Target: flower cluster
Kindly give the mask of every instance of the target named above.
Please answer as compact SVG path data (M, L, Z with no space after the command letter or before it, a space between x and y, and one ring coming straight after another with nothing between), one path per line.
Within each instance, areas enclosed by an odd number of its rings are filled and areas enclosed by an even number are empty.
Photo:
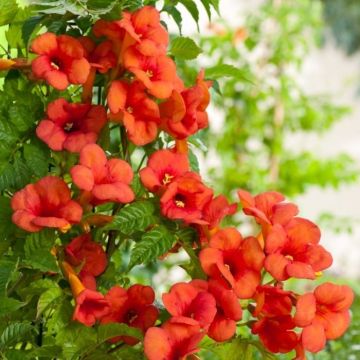
M190 166L188 150L188 137L208 126L207 107L209 103L211 82L205 80L205 71L200 71L193 86L186 87L178 76L174 60L166 55L170 36L160 22L160 14L154 7L146 6L133 13L124 12L120 20L111 21L97 20L90 35L77 38L47 32L34 40L30 48L37 56L31 64L34 77L58 90L65 90L72 84L82 87L81 103L60 98L49 103L44 117L37 126L36 135L54 152L72 153L77 161L62 178L49 175L15 193L12 199L13 222L28 232L37 232L46 227L58 229L63 246L57 248L59 265L70 285L75 301L73 319L87 326L111 323L123 323L144 333L144 352L149 360L173 360L184 359L200 350L200 341L207 335L216 342L223 342L235 337L238 326L248 326L252 334L258 335L265 348L274 353L296 352L296 359L305 359L305 351L317 352L324 348L326 341L340 337L350 324L349 309L353 299L352 290L346 286L324 283L311 292L301 295L285 288L285 281L291 278L314 280L333 263L331 255L320 244L320 230L314 223L298 216L298 208L276 192L267 192L254 197L244 190L237 191L244 213L254 218L259 230L254 236L243 237L236 227L221 227L222 220L236 212L239 204L232 204L222 195L215 196L214 192ZM148 197L158 204L160 216L184 228L190 227L197 233L197 240L187 245L198 258L200 277L173 285L162 297L166 321L159 321L159 310L154 304L156 292L149 286L136 284L126 288L116 285L105 292L97 287L97 278L105 272L111 259L110 242L114 230L109 231L107 239L95 239L93 230L111 221L116 210L138 199L132 187L134 172L128 157L109 156L101 145L101 134L110 122L124 130L125 140L139 147L152 143L162 131L175 141L175 145L155 149L148 157L146 166L139 170L139 177ZM104 101L99 104L92 104L94 84L97 76L106 81ZM138 345L139 339L125 335L110 339L111 343L123 342L129 345ZM98 205L115 203L111 216L97 213ZM70 240L60 234L71 230L76 235ZM180 238L174 249L179 250L183 245ZM245 310L250 321L242 320Z

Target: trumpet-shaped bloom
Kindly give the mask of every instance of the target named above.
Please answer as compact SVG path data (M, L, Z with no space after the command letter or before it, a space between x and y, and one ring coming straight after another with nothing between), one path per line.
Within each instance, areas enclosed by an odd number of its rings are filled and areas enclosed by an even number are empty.
M75 310L73 315L73 319L87 326L92 326L99 320L108 313L110 309L108 301L104 297L101 293L88 289L84 289L75 299L76 305Z
M70 191L66 184L62 179L52 176L48 176L43 178L34 184L30 184L21 190L15 193L11 201L11 205L14 212L11 220L18 226L23 229L30 232L36 232L45 227L57 228L63 231L68 230L72 224L80 222L83 212L81 206L76 202L71 199Z
M223 219L225 217L229 215L233 215L237 209L237 204L230 204L224 195L219 195L213 198L204 208L204 220L208 222L209 230L217 227Z
M65 248L65 252L67 260L70 264L74 266L78 266L82 265L81 271L93 276L98 276L103 273L106 268L107 264L107 259L106 254L101 245L93 241L90 234L83 234L73 239Z
M218 342L222 342L230 339L236 332L236 322L242 318L242 310L241 305L235 293L224 280L218 280L210 279L208 283L208 291L215 297L217 310L216 315L208 330L208 336Z
M171 97L160 105L160 109L163 129L176 139L184 139L194 134L201 129L208 127L208 116L206 110L210 100L209 87L211 83L204 81L204 72L201 72L197 79L196 85L181 92L174 90L171 95Z
M265 317L255 323L252 327L252 333L259 335L260 340L268 350L274 353L287 353L294 349L298 344L298 336L293 330L295 326L293 319L290 315L282 315L284 316L269 317Z
M124 42L128 46L134 45L139 52L146 56L155 56L166 53L166 49L169 41L169 35L165 28L161 25L160 18L160 12L151 6L145 6L133 13L123 12L122 19L116 22L119 27L123 28L126 32L126 34L129 39L125 38Z
M147 96L143 83L138 82L134 82L130 84L119 80L116 80L111 83L107 99L111 113L110 118L115 121L121 121L124 125L127 131L127 135L130 141L139 146L145 145L155 140L158 133L158 129L160 122L160 116L158 104Z
M150 191L155 193L165 189L168 185L177 179L178 177L183 175L190 170L190 166L188 158L185 154L181 154L168 150L159 150L150 155L146 168L141 169L140 174L141 180L144 186Z
M169 184L166 190L160 200L162 214L167 217L173 219L181 219L188 223L207 224L203 219L202 221L204 207L211 199L213 195L213 191L202 183L201 178L195 173L189 172Z
M294 296L292 292L283 290L280 286L271 286L265 285L257 288L254 298L256 301L256 307L252 314L259 319L252 325L252 332L259 335L260 339L268 350L275 353L286 353L294 349L298 344L298 335L294 332L295 324L293 318L291 317L293 298Z
M216 312L216 303L214 297L208 292L198 288L189 283L177 283L171 287L170 292L162 295L164 306L173 317L174 321L183 322L190 324L199 324L201 328L208 328L215 316Z
M79 40L83 46L86 52L86 57L89 61L92 66L96 68L96 70L103 74L109 71L109 69L114 68L117 64L117 58L114 52L113 48L113 44L110 40L102 41L97 45L91 38L87 36L82 36Z
M303 328L301 336L301 341L304 349L313 352L318 352L324 348L327 339L335 339L343 335L350 323L350 318L349 309L353 301L354 297L353 291L347 286L342 286L333 284L327 282L317 287L313 293L308 293L301 296L297 299L295 318L294 318L296 325Z
M190 355L199 351L199 343L205 334L200 331L200 325L188 324L171 319L160 327L152 327L146 332L144 340L144 350L145 354L149 360L185 360Z
M285 197L281 194L277 192L266 192L253 197L251 194L244 190L239 190L238 195L242 204L244 213L247 215L253 216L259 224L263 226L263 231L266 230L268 225L276 225L274 224L286 225L292 218L298 214L298 209L296 205L291 203L283 203Z
M277 224L271 228L265 241L265 250L270 253L265 260L265 268L274 278L280 281L288 279L289 277L315 279L317 273L329 267L332 263L332 255L319 244L321 234L319 229L315 224L308 220L295 217L284 228Z
M42 79L58 90L65 90L69 84L85 84L90 71L90 65L88 61L85 57L85 50L79 41L71 36L65 35L57 36L51 32L47 32L34 39L31 45L32 51L39 55L32 63L32 69L33 73L37 78Z
M138 80L144 84L150 94L160 99L165 99L169 97L174 89L179 86L179 80L176 73L176 66L173 60L165 55L161 55L149 57L142 54L134 47L129 47L124 54L124 65L126 69L133 73Z
M91 194L91 198L90 202L95 205L106 202L111 202L128 203L134 200L134 194L129 185L133 178L133 173L129 164L121 159L113 159L107 160L105 152L97 144L91 144L85 146L81 151L79 165L75 165L70 172L74 182L80 189Z
M47 144L51 149L56 151L67 150L71 152L79 152L86 144L95 143L101 130L107 121L106 111L104 107L99 105L82 104L78 103L74 104L68 103L64 98L59 98L48 105L47 112L47 118L41 121L36 130L37 136Z
M261 277L260 273L263 266L264 258L264 254L257 239L252 237L243 239L240 233L234 228L227 228L219 231L211 237L208 248L203 249L200 253L199 257L203 269L211 278L220 279L224 278L235 292L238 297L244 299L252 297L257 287L260 283Z
M127 290L119 286L115 286L104 296L111 306L110 312L102 318L101 322L106 323L115 322L124 323L128 325L139 329L143 332L155 324L159 313L157 309L153 304L155 297L153 289L149 286L137 285L133 285ZM125 337L112 338L112 342L116 342L122 340L131 345L135 344L139 341L132 337Z

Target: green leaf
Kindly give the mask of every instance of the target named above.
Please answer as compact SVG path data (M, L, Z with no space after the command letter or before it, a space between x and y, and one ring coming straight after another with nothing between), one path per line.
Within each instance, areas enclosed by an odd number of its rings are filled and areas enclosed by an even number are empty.
M143 339L143 335L141 331L138 329L127 325L122 323L112 323L108 324L100 325L97 330L97 343L100 344L105 342L108 340L118 336L130 336L135 338L141 340Z
M0 26L8 24L12 21L16 14L18 10L18 6L16 0L1 0L0 5Z
M229 342L221 343L217 343L211 340L207 339L204 340L201 345L201 348L206 349L212 352L218 356L220 360L239 360L237 359L251 360L257 357L253 354L256 349L261 355L261 359L266 360L274 360L277 358L272 354L267 351L260 342L254 340L248 339L237 338Z
M164 7L164 11L166 11L174 20L178 27L179 31L180 35L181 34L182 24L182 16L178 9L174 6L168 5Z
M31 172L29 168L25 162L20 158L16 158L13 164L7 164L5 168L0 172L0 192L6 189L10 189L19 190L30 182Z
M16 227L11 220L13 211L10 204L10 199L4 196L0 196L0 256L7 250L9 245L10 245L10 241L4 241L12 234L13 234L16 229Z
M188 157L189 159L191 170L199 173L200 171L199 162L195 154L191 151L189 151Z
M105 230L117 230L125 234L131 234L132 232L145 230L147 227L155 222L154 214L154 206L151 202L147 201L138 201L127 206L120 210L118 214L114 218L112 222L103 228Z
M49 165L50 153L49 148L39 141L34 140L31 144L24 144L24 156L26 163L28 166L36 176L41 177L45 176L49 170Z
M206 78L212 79L216 79L224 77L231 77L248 81L248 82L252 82L249 78L249 74L245 71L238 68L233 65L227 64L221 64L213 67L207 68L205 74L206 74Z
M196 4L193 0L179 0L179 4L180 2L186 8L193 18L197 25L198 27L199 17L199 12L198 8Z
M24 337L30 333L30 332L35 331L35 329L30 323L24 322L15 322L6 327L2 333L0 337L0 347L2 348L24 341Z
M160 256L166 253L173 245L175 241L175 237L166 227L161 225L156 227L143 235L140 241L136 244L131 253L130 262L128 268L129 270L135 266L139 264L146 264L154 260Z
M14 272L17 266L15 262L7 260L0 260L0 296L5 294L7 286L11 278L11 276Z
M187 60L195 59L202 51L192 39L188 37L178 37L171 41L170 54L174 56L175 58Z
M59 270L54 257L50 252L50 251L54 244L55 240L55 231L46 229L41 231L37 233L33 233L26 238L24 248L26 261L29 265L35 269L38 269L45 272L49 271L54 272L58 272Z
M178 240L178 241L192 245L196 240L197 236L197 232L194 228L190 227L184 227L177 231L175 235Z
M40 295L37 306L37 318L39 318L42 313L46 309L63 295L63 292L60 287L56 286L56 287L51 288L46 291Z
M41 24L40 23L44 16L38 15L26 19L22 26L22 38L26 46L27 46L32 34L37 26Z
M4 316L8 316L11 313L18 310L19 309L26 304L24 303L12 298L0 296L0 318Z
M62 350L63 349L59 346L53 345L42 345L42 346L31 351L31 355L33 359L38 358L55 359L53 358L59 359L59 355L61 354Z

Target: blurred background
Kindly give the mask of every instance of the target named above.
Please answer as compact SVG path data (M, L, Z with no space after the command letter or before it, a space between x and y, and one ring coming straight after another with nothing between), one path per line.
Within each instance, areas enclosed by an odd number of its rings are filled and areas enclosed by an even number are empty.
M202 173L217 190L235 199L233 189L244 188L254 193L271 189L281 191L300 206L301 215L319 223L323 233L322 243L334 254L334 264L331 272L353 278L360 278L360 25L360 2L356 0L262 0L242 1L220 0L221 17L209 24L206 14L200 11L200 35L193 19L184 10L183 21L183 35L188 35L196 38L203 52L194 64L186 63L188 73L193 77L198 67L224 63L233 65L244 71L244 81L222 78L219 85L221 93L214 91L210 113L210 130L204 132L197 140L208 147L197 146L202 156L200 163ZM175 34L178 28L173 24L172 30Z
M193 149L199 159L201 173L214 188L236 201L234 189L243 188L253 193L277 189L300 206L300 215L318 223L322 231L322 244L333 254L334 264L318 282L329 280L349 284L360 294L360 60L360 0L220 0L221 19L214 19L210 25L205 12L200 12L200 34L194 21L185 9L183 13L183 35L194 37L203 51L196 61L183 63L183 76L193 79L200 66L206 67L224 63L233 65L242 71L245 79L224 78L213 84L212 103L209 113L210 129L193 139ZM353 322L350 331L339 341L329 344L325 351L316 355L314 359L360 359L360 304L358 296L353 308ZM298 282L294 287L307 289L307 283ZM165 273L157 279L162 285L166 278ZM245 229L242 215L237 223ZM177 34L177 25L173 23L170 29ZM183 276L177 272L174 277Z

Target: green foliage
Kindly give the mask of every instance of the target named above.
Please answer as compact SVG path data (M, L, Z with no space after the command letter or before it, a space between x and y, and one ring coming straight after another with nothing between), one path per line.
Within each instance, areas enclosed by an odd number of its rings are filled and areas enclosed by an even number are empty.
M2 0L0 4L0 26L3 25L8 24L13 19L16 14L18 10L18 8L16 0Z
M223 343L216 343L209 339L205 339L202 343L202 348L205 349L215 355L217 360L236 360L238 359L251 360L255 358L265 360L274 360L277 358L273 354L268 352L262 347L261 343L250 339L244 339L239 337L229 342Z
M154 214L155 208L152 202L148 201L138 201L127 206L120 210L118 214L114 218L112 222L104 227L104 230L117 230L124 234L130 234L136 231L143 231L149 226L154 223L155 219Z
M187 60L195 59L202 51L191 38L187 37L178 37L174 39L171 41L170 54L178 59L182 59Z
M130 269L139 264L147 264L152 261L153 261L160 256L165 254L173 246L175 239L174 235L164 226L160 225L162 226L157 226L149 231L143 234L140 241L137 243L131 253L131 257L129 265L129 269Z
M26 336L30 333L34 331L35 331L35 329L30 323L24 322L17 322L11 324L4 329L0 337L0 350L5 347L16 344L17 343L23 341Z
M58 272L59 270L54 257L50 252L55 243L55 233L51 230L41 230L43 231L29 235L26 239L25 243L24 248L26 263L34 269L38 269L45 272L45 271Z

